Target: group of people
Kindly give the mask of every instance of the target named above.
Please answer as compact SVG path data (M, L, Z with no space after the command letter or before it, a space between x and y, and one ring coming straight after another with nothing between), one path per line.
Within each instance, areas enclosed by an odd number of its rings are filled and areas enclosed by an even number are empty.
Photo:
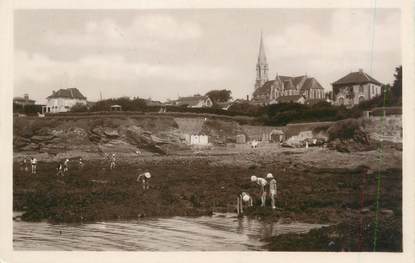
M21 167L20 169L25 172L29 172L29 163L31 167L31 174L33 175L37 175L38 171L37 172L38 161L36 158L32 157L28 158L29 157L25 157L22 162ZM59 162L57 169L57 176L64 176L69 170L69 159L65 159L63 162ZM84 165L83 159L79 157L79 168L82 168Z
M29 163L31 167L31 174L36 175L37 173L37 164L38 162L36 158L32 157L28 158L29 157L25 157L23 160L21 167L21 171L22 170L26 172L29 172Z
M116 168L117 164L117 158L115 153L113 153L110 155L107 153L105 153L104 156L104 161L107 162L108 160L109 164L109 169L112 170Z
M65 159L63 163L60 162L58 165L57 170L57 176L65 176L66 173L69 172L69 164L70 160L69 159ZM79 158L78 164L79 168L82 168L84 165L83 159L81 158Z
M141 182L142 184L142 189L144 190L148 190L150 187L150 183L151 173L149 172L145 172L143 173L139 173L136 180L137 182ZM105 154L104 159L109 161L109 167L111 171L117 167L117 157L115 153L113 153L110 155L106 153ZM138 156L142 155L142 153L138 148L135 152L136 155Z
M261 207L265 207L268 194L271 201L271 205L272 209L276 209L277 187L277 183L272 173L268 173L265 178L259 177L252 175L251 178L251 182L255 183L260 186L260 191L259 195L261 200ZM249 207L253 206L253 197L245 192L243 192L238 195L237 200L237 210L238 214L242 214L244 206L248 206Z

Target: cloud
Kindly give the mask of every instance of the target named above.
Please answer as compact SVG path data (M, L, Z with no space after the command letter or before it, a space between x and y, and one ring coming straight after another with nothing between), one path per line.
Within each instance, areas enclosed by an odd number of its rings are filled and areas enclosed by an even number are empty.
M329 30L325 32L312 27L306 24L295 24L287 26L282 32L272 34L266 39L267 45L280 53L271 53L271 56L302 57L306 56L317 57L328 62L334 60L338 60L350 54L364 54L369 55L372 50L377 53L382 52L400 51L399 13L395 12L390 14L386 19L378 20L374 20L373 12L368 10L352 12L349 10L338 10L332 14L332 20L327 22L331 25ZM375 27L372 26L375 21ZM375 38L372 42L373 35Z
M172 44L179 44L193 39L197 39L201 37L203 32L200 26L196 23L184 20L180 20L171 16L158 14L160 15L143 15L134 17L129 25L121 25L112 19L103 19L96 21L90 21L86 22L81 30L74 32L48 32L43 40L48 44L54 46L75 48L80 47L119 48L149 48L156 49L167 46L166 42Z
M232 70L219 66L212 66L192 64L184 65L152 64L126 61L125 57L114 55L102 55L86 56L74 61L60 61L54 60L45 55L37 54L30 55L22 50L15 53L15 80L17 84L27 81L42 84L53 81L60 78L65 74L71 79L78 79L87 78L102 81L117 81L121 83L128 81L137 81L140 79L147 79L155 81L161 78L172 81L188 82L199 81L219 80L227 78L233 74Z
M371 68L378 73L373 76L382 81L389 81L394 68L390 66L399 65L401 45L400 36L400 12L380 12L374 17L373 10L336 10L328 21L328 27L325 29L314 27L304 23L296 23L289 25L282 30L269 34L265 39L268 50L270 64L278 72L282 74L290 74L294 75L307 73L316 77L326 88L330 88L330 83L350 72L362 68L370 74ZM274 72L269 77L273 77Z

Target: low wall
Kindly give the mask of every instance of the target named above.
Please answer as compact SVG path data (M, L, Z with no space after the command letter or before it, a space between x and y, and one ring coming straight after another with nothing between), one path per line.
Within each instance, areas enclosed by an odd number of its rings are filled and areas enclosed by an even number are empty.
M182 133L191 135L194 134L198 134L201 132L205 119L206 118L174 118L174 119L178 126L178 128Z
M389 115L384 117L370 117L369 119L365 119L365 129L368 133L371 138L376 140L380 140L389 141L397 143L402 143L403 132L402 123L402 115Z
M261 126L246 125L241 125L243 131L246 135L248 141L257 140L258 140L262 141L263 139L268 140L270 140L270 134L275 130L283 131L284 128L282 127Z

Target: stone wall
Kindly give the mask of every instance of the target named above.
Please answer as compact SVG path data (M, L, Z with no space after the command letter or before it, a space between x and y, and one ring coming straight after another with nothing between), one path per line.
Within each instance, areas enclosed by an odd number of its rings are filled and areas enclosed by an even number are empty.
M389 141L397 143L402 143L403 134L402 119L402 115L391 115L383 117L371 117L365 121L365 129L368 133L371 139L380 140Z

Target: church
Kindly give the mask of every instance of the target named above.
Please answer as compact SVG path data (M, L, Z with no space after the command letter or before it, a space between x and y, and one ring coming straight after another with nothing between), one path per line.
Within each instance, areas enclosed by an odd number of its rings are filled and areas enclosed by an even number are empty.
M275 79L269 80L268 75L269 67L266 58L262 34L261 32L258 60L256 66L256 79L254 91L252 97L252 103L257 104L264 105L282 103L287 103L291 102L305 104L313 104L324 100L325 96L324 89L316 79L307 75L297 76L283 76L276 74Z

